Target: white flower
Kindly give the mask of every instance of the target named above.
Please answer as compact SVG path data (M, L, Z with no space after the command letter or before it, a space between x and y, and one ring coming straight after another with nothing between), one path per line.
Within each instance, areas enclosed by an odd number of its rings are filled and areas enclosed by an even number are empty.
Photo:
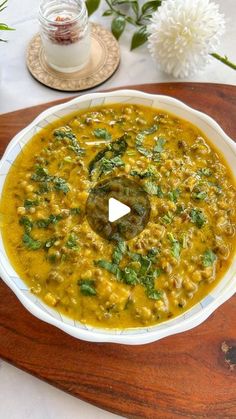
M186 77L203 69L209 61L209 54L215 51L219 43L220 38L224 31L225 25L224 16L219 13L219 6L209 0L163 0L162 4L153 15L148 26L147 30L150 35L148 39L148 47L152 56L163 71L176 77Z

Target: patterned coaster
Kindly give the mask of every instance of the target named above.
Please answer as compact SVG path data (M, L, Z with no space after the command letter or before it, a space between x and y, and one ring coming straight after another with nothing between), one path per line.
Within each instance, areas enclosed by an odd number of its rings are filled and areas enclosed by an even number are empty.
M42 45L41 39L39 34L35 35L28 46L27 53L27 66L33 77L43 84L54 89L64 91L80 91L94 87L104 82L111 77L118 67L120 60L120 52L118 44L112 33L107 30L100 25L91 23L91 57L85 68L73 73L67 73L59 72L51 68L46 62Z

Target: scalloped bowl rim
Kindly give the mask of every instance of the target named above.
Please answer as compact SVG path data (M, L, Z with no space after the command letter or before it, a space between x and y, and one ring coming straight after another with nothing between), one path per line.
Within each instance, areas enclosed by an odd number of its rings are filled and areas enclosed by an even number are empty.
M2 279L14 293L26 309L37 318L55 326L70 335L83 340L94 342L106 342L135 345L153 342L165 337L189 330L199 325L210 316L213 312L236 292L236 282L232 281L236 271L236 255L227 272L213 290L202 300L187 311L177 317L153 326L120 330L96 328L76 322L58 313L55 309L51 309L42 303L37 297L29 298L33 296L29 291L27 286L20 278L14 270L6 254L0 230L0 274ZM80 109L86 109L104 103L121 103L146 104L172 113L195 124L205 133L206 129L212 131L221 143L221 151L225 157L225 150L229 157L232 152L231 161L226 159L235 177L236 177L236 145L214 119L176 99L169 96L145 93L137 90L129 90L125 89L110 92L98 93L92 93L76 97L69 101L49 108L41 113L25 128L15 135L8 145L0 162L0 192L1 194L7 174L13 161L8 160L12 153L16 156L21 152L22 148L37 131L52 121L46 118L53 117L53 121L59 117ZM24 289L20 288L19 283L24 285ZM207 134L205 135L213 142L212 138ZM200 125L204 125L204 131ZM218 143L216 147L220 148Z

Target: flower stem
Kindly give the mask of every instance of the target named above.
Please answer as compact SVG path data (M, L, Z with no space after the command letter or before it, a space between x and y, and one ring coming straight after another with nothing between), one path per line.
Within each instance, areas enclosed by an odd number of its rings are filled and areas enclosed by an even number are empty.
M216 53L211 53L210 55L223 63L233 69L236 70L236 64L235 64L228 59L227 56L224 56L224 57Z

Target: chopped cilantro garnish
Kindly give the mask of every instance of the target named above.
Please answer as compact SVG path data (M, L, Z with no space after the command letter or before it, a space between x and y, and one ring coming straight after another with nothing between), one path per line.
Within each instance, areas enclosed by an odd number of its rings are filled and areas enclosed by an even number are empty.
M112 137L110 133L105 129L101 128L97 128L99 129L95 129L93 132L96 138L108 140L108 141L112 139Z
M125 242L123 241L119 241L113 253L113 255L112 259L115 264L119 264L127 250L127 246Z
M88 279L78 280L78 284L80 287L80 291L83 295L88 296L94 296L96 295L95 282L96 281Z
M202 257L202 262L204 267L208 267L213 265L217 258L216 254L211 250L210 249L205 251Z
M29 234L25 233L24 232L23 238L22 240L25 246L29 249L33 250L37 250L41 248L42 246L42 242L38 240L33 239Z
M164 147L164 146L166 142L165 138L161 137L158 137L156 140L156 145L154 147L154 153L161 153L163 151Z
M163 195L163 193L160 185L158 185L155 183L151 181L148 181L144 183L144 188L147 193L151 195L155 195L159 197L162 197Z
M212 173L210 169L208 168L202 168L198 170L197 173L199 176L204 176L208 177L212 175Z
M192 222L199 228L200 228L206 223L206 219L202 210L197 208L193 208L190 212L190 217Z
M66 243L66 247L70 249L77 250L78 250L77 239L78 241L78 239L74 232L73 232L69 235L68 239Z
M25 233L29 233L28 234L31 232L33 225L32 221L26 216L22 216L19 221L19 224L23 226L25 231Z
M132 176L139 177L141 179L153 177L155 177L155 167L151 166L146 170L142 171L135 170L131 170L130 175Z
M168 193L168 197L172 202L176 203L180 195L180 191L179 189L175 189L173 190Z
M207 196L207 193L204 191L201 191L193 193L193 198L197 200L206 200Z
M37 200L32 200L26 199L24 202L24 206L26 210L27 210L38 205L39 205L39 201Z
M171 253L173 257L178 260L180 259L180 255L181 247L180 242L174 237L172 233L168 233L168 238L170 241L172 245L171 249Z
M55 215L51 214L48 219L40 219L33 222L34 226L36 226L38 228L43 228L47 229L50 224L55 224L62 219L62 217L59 213L59 215Z

